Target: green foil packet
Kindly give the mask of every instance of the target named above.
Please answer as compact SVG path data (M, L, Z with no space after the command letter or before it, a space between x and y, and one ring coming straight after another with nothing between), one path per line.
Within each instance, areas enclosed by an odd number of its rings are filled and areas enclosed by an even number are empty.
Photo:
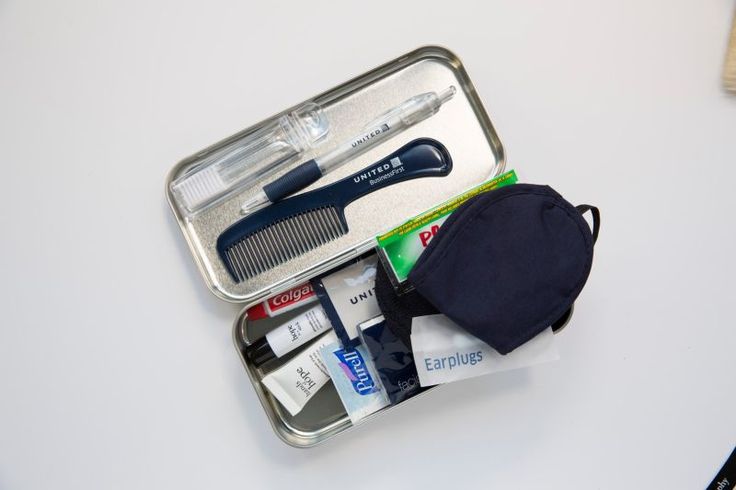
M403 289L402 285L419 257L449 215L465 202L476 195L504 186L516 183L517 177L513 169L501 175L482 183L461 194L450 199L441 204L410 219L393 229L376 237L379 255L392 280L393 285L398 289Z

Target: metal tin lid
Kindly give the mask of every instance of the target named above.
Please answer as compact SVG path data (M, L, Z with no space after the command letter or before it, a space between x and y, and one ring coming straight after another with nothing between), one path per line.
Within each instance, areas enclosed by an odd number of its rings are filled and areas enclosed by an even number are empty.
M458 88L457 94L435 115L411 127L321 178L306 190L311 190L337 181L381 159L413 139L427 137L441 141L453 158L453 171L443 178L421 178L400 183L369 194L349 205L345 210L349 231L343 236L241 283L236 283L228 273L215 248L218 236L241 217L240 205L261 190L261 185L243 189L214 206L194 216L184 217L173 203L169 183L198 163L198 155L210 153L231 142L236 137L231 137L181 162L171 171L166 185L169 202L201 273L211 291L224 300L251 304L301 282L373 247L375 236L413 216L503 171L505 163L503 147L467 74L456 56L444 48L429 46L414 51L312 99L323 109L320 116L329 119L330 132L317 149L306 149L304 161L328 152L359 131L372 119L417 94L440 91L452 85ZM244 134L272 123L295 109L291 108L240 133ZM262 183L267 184L281 174L275 174ZM294 166L284 167L282 174Z

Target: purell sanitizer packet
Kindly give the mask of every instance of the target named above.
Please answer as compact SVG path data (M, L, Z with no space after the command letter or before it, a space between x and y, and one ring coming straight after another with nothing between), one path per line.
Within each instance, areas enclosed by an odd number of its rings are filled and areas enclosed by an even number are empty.
M551 327L506 355L502 355L482 341L471 335L443 314L425 316L415 317L412 322L411 342L416 366L421 386L426 387L497 372L521 368L560 359Z
M516 183L517 179L516 173L512 170L492 179L487 181L421 214L414 217L388 232L376 237L378 254L381 260L385 266L394 287L400 291L408 287L404 282L420 255L452 212L469 199L481 193L504 186Z
M342 402L352 423L357 424L360 420L390 404L387 394L382 388L378 377L368 361L369 355L363 346L347 349L342 348L338 341L321 348L322 358Z

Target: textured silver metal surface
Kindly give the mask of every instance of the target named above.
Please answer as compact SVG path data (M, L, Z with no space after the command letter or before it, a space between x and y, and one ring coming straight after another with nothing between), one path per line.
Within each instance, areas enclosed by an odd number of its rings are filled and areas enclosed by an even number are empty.
M241 217L240 205L259 190L247 189L187 221L173 203L170 193L168 197L186 240L205 280L215 294L226 300L246 304L235 321L233 338L248 376L277 435L288 444L297 447L310 447L353 427L332 384L323 387L299 414L292 416L263 388L261 381L264 375L289 360L290 355L269 362L257 368L243 354L248 341L261 337L269 330L303 311L298 309L276 318L249 322L246 313L247 308L266 298L328 270L372 248L374 237L413 216L503 171L505 165L503 148L467 74L456 56L443 48L428 46L412 52L314 98L324 109L331 124L329 139L318 148L319 153L327 152L345 139L354 135L379 114L420 93L443 90L453 84L458 90L456 96L441 108L439 113L376 147L310 186L309 190L334 182L384 157L415 138L430 137L444 143L453 158L453 171L444 178L422 178L388 187L363 197L346 208L349 232L239 284L232 281L215 249L216 240L222 231ZM168 184L207 155L240 135L256 129L265 121L206 149L180 162L169 175ZM419 396L400 404L403 408ZM305 154L303 161L317 155ZM368 417L373 419L386 409Z
M376 235L502 171L504 164L502 146L469 80L455 55L441 48L427 46L312 99L323 107L331 125L329 137L318 149L319 153L327 152L358 132L375 117L417 94L443 90L452 84L459 89L455 97L443 106L437 114L381 144L324 177L305 190L310 190L336 181L384 157L415 138L428 136L445 144L453 159L453 171L445 178L422 178L392 186L370 194L351 204L345 209L349 232L327 243L240 283L235 283L229 275L215 249L217 237L229 226L240 218L239 210L242 203L257 192L258 188L248 188L186 221L176 208L172 207L203 275L211 290L223 299L234 302L256 301L329 268L333 265L368 248ZM170 181L200 160L196 157L191 157L179 163L170 175ZM271 177L270 181L294 167L288 167ZM224 145L229 139L207 149L212 150ZM304 160L318 155L307 153Z

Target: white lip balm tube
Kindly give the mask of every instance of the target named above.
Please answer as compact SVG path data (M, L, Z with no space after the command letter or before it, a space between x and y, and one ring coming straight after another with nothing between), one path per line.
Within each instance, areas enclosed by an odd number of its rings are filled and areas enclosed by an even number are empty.
M299 413L307 403L330 379L327 369L321 356L321 348L338 340L334 331L330 331L312 343L290 361L264 377L262 383L266 388L287 410L293 416Z
M272 330L264 336L246 348L246 356L257 366L275 357L282 357L332 327L322 306L318 304L300 315Z

